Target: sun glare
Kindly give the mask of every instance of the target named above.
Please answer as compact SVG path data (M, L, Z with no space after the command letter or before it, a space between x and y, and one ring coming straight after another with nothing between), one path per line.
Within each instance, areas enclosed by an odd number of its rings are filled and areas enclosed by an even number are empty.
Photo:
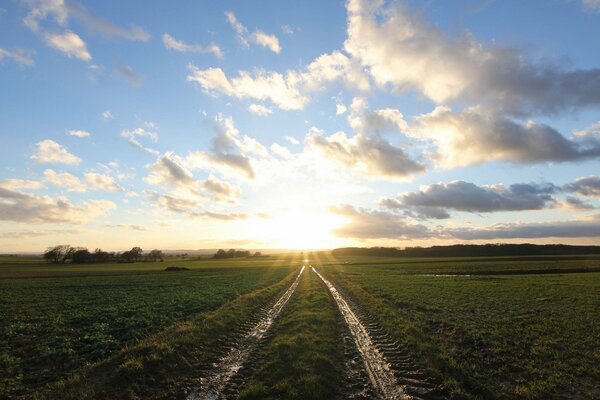
M332 230L342 224L344 220L338 216L325 212L316 212L300 209L291 209L279 214L272 215L270 219L264 221L257 230L256 234L264 241L274 247L278 247L292 249L317 249L334 247L340 243L340 239L333 235Z

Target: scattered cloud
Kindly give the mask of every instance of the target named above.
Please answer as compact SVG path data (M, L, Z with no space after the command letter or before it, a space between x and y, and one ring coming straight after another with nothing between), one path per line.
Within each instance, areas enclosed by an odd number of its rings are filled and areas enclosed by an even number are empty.
M201 168L206 167L216 169L220 169L224 168L230 170L240 173L249 179L255 179L255 172L249 154L266 154L267 150L259 143L255 140L245 135L241 135L235 126L232 118L219 114L216 119L213 129L215 133L215 137L211 140L211 148L210 152L198 151L187 156L187 162L191 165L197 168Z
M105 227L112 228L123 228L136 231L146 231L148 230L145 226L136 224L105 224Z
M285 110L296 110L303 109L309 101L309 94L322 90L335 82L342 82L348 86L360 90L369 90L369 83L361 69L338 50L330 54L324 54L320 56L311 63L301 72L290 70L283 74L275 72L269 72L259 69L252 72L240 71L237 77L229 79L221 68L210 68L202 70L192 65L189 66L190 73L187 77L188 81L197 83L206 93L218 93L240 99L250 98L263 101L267 100Z
M75 205L66 198L62 197L53 198L49 196L38 196L14 190L0 188L0 220L27 223L42 224L46 223L61 224L80 224L88 222L90 220L103 215L116 208L116 206L113 202L105 200L91 200L83 202L81 205Z
M324 136L320 130L312 128L306 138L306 142L308 146L320 152L325 158L351 169L368 178L381 179L406 180L415 174L426 171L424 165L414 160L400 148L394 146L380 136L368 136L359 134L348 138L344 132L338 132L328 137Z
M223 59L224 55L220 47L215 44L211 44L206 47L201 46L196 44L188 44L182 41L176 39L170 35L165 32L162 36L163 43L167 49L169 49L181 52L187 52L203 54L211 53L219 59Z
M149 183L179 189L188 195L204 197L219 201L234 202L241 195L241 190L225 181L211 175L204 181L195 179L193 174L185 165L185 160L173 153L165 153L159 157L155 163L149 166L150 173L145 180Z
M336 115L340 115L344 114L347 110L346 106L342 104L336 104Z
M272 109L263 105L254 103L248 107L248 110L254 114L261 116L266 116L271 114L272 113Z
M266 48L277 54L281 53L281 47L278 39L275 35L266 33L257 29L250 35L248 30L237 18L233 12L229 11L224 13L228 22L235 31L239 42L245 47L249 47L250 43L256 44Z
M90 136L91 135L89 132L82 130L67 130L66 132L68 136L73 136L81 138L85 138Z
M81 37L71 31L66 31L62 34L45 33L44 37L47 44L56 50L60 51L70 58L76 58L85 62L91 61L92 57L88 50L85 42L81 38Z
M292 136L286 135L285 138L289 143L296 145L300 144L300 141Z
M30 230L20 231L4 232L0 233L0 238L5 239L28 239L36 237L51 236L57 236L61 235L76 234L80 231L69 229L63 230Z
M275 35L269 34L259 30L258 30L253 33L251 37L253 42L268 49L277 54L281 53L281 47L278 39Z
M51 169L45 169L43 174L45 181L51 184L65 189L70 192L84 192L87 190L86 186L80 179L73 175L67 172L63 172L59 173Z
M583 7L586 11L595 12L599 12L600 10L600 0L581 0L581 3Z
M211 219L223 221L231 221L247 219L248 215L244 213L228 213L214 212L203 210L201 204L196 200L178 197L171 195L161 195L155 192L146 191L146 196L152 201L156 202L161 208L170 212L183 215L187 217L199 219Z
M123 188L119 186L111 176L94 172L86 172L84 176L86 183L92 188L98 190L110 191L112 192L119 191L123 191Z
M72 154L65 148L51 139L47 139L36 143L36 149L30 158L39 164L44 163L50 163L72 165L80 165L82 159Z
M16 189L38 189L42 188L42 184L38 181L18 179L5 179L0 182L0 188L9 189L13 190Z
M21 65L29 66L33 66L35 63L31 55L31 51L27 51L22 49L18 49L13 51L5 50L7 49L0 48L0 64L5 58L10 59L17 63Z
M114 117L111 111L109 110L105 110L100 114L103 120L107 121L113 119Z
M146 138L154 142L158 142L158 136L155 132L139 127L132 130L122 130L120 136L128 140L131 145L149 154L157 155L160 153L156 150L145 146L138 140L141 138Z
M134 26L129 29L116 26L92 13L81 5L74 1L50 0L28 0L27 3L30 7L30 11L23 20L23 24L36 33L40 30L40 23L50 17L60 26L65 26L71 17L76 19L84 24L88 29L105 37L122 39L136 41L149 41L150 35L141 28Z
M281 28L282 32L287 35L292 35L295 33L295 29L291 26L286 24L284 25L282 25Z
M135 73L131 66L125 65L118 65L117 70L122 77L123 77L131 83L135 85L138 85L142 83L143 78L139 75Z

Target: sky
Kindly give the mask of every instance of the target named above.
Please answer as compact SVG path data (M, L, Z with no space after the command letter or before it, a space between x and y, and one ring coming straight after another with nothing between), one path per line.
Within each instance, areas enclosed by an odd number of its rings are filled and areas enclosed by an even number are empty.
M425 246L437 244L507 242L600 244L600 1L592 0L346 1L200 1L164 2L128 1L12 0L0 4L0 253L40 252L56 243L118 251L137 246L147 249L273 248L310 249L346 246Z

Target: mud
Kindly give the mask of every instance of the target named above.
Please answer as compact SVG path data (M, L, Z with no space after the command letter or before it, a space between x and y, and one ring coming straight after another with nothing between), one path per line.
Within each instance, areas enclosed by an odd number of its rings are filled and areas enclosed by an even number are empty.
M326 285L334 299L347 325L369 380L372 387L367 389L360 378L361 368L354 364L350 371L349 379L356 379L352 383L355 389L354 393L350 398L363 399L371 399L376 398L393 400L400 399L412 399L435 400L444 399L443 394L434 383L427 379L412 361L406 349L396 343L374 320L371 316L336 289L334 285L312 267L312 269ZM350 362L355 364L357 360L353 358Z
M275 320L283 310L296 289L305 267L303 266L292 284L275 302L272 306L262 312L259 318L252 324L247 332L238 340L234 343L223 343L230 347L226 355L221 358L205 376L200 378L200 385L187 396L186 400L220 400L235 397L238 388L242 382L238 378L240 371L262 341Z

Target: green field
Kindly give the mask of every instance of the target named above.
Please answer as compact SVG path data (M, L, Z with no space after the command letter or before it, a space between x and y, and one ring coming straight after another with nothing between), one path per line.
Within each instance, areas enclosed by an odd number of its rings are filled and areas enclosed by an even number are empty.
M584 257L580 260L571 260L567 257L553 259L549 257L518 261L509 261L498 259L473 262L453 259L425 260L416 263L412 260L395 264L385 259L337 259L322 257L321 264L328 265L327 274L356 301L379 320L380 324L399 341L411 349L414 360L431 376L441 382L450 395L462 398L525 398L529 399L570 398L594 399L600 394L600 273L553 273L557 271L583 268L595 270L600 263L592 257Z
M0 398L71 399L141 399L183 398L227 351L228 343L238 337L240 328L288 287L303 263L298 254L254 259L225 259L167 260L161 263L70 265L47 265L34 258L0 258ZM450 398L481 399L594 399L600 397L600 257L594 256L415 259L372 257L333 257L327 252L315 253L307 264L314 265L363 312L370 314L382 329L407 350L413 363ZM321 281L307 268L294 294L251 359L237 393L244 399L345 398L349 385L348 333L333 299ZM165 266L186 266L189 271L165 272Z
M266 260L259 262L234 263L225 261L193 262L178 263L191 269L184 272L163 272L170 263L157 263L73 266L67 264L58 266L30 263L13 264L11 259L0 270L1 316L0 335L3 339L0 343L0 398L27 396L67 376L88 364L104 359L117 351L169 326L215 308L243 294L277 283L290 273L290 261Z

